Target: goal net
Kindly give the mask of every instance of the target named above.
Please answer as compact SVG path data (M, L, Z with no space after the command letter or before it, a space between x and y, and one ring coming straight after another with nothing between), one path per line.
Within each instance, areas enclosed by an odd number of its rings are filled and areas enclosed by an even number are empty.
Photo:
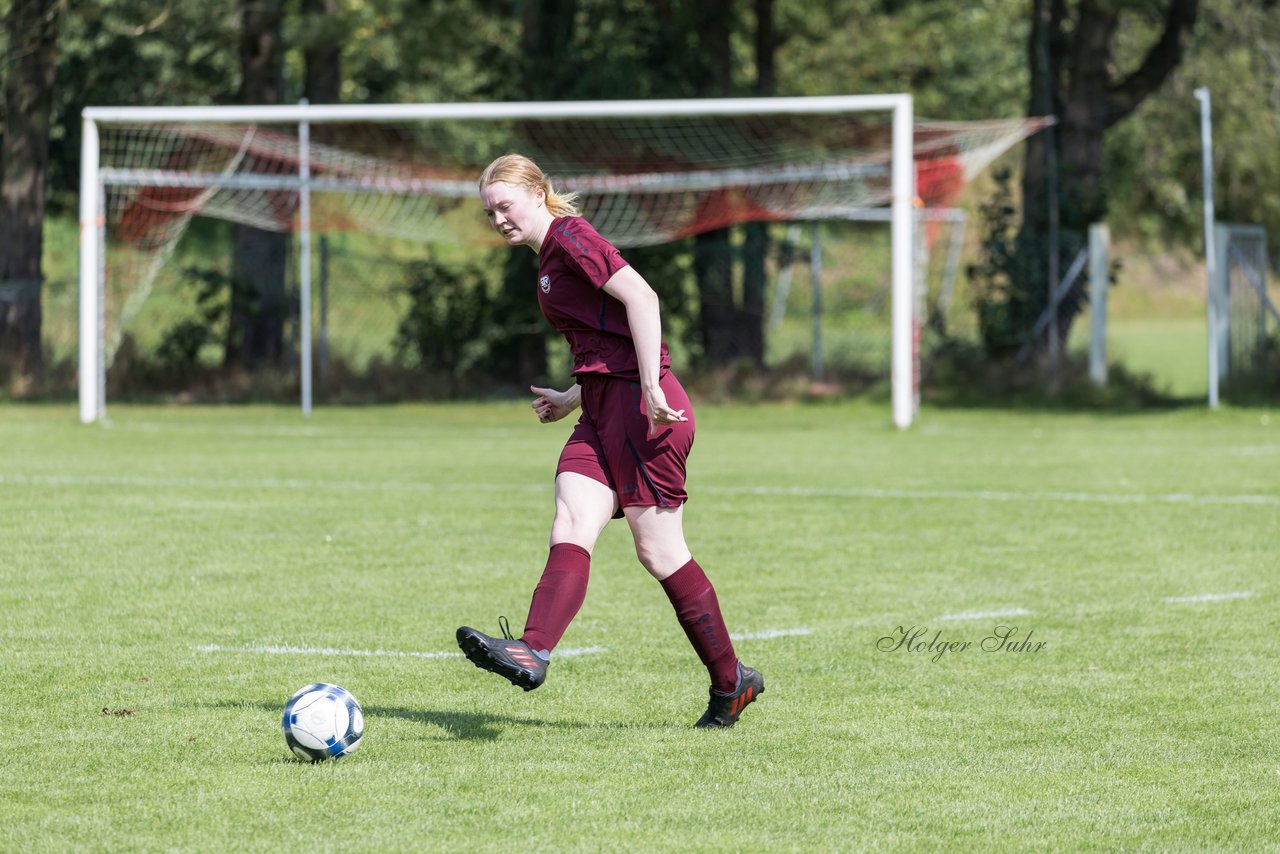
M413 253L387 245L445 246L457 258L496 244L476 203L476 176L493 157L515 150L533 157L562 189L580 194L584 216L621 249L667 243L737 223L858 219L860 212L881 210L889 239L882 282L890 304L894 421L905 427L915 409L919 320L913 307L916 208L947 205L974 174L1009 147L1044 124L1037 120L955 123L915 121L909 95L847 97L512 104L85 109L81 205L80 372L82 421L98 420L105 412L106 378L127 340L135 347L155 346L161 323L146 312L178 299L173 280L184 275L174 253L195 223L208 219L294 236L290 289L298 300L291 341L299 357L304 411L309 410L313 314L327 310L313 298L314 235L334 236L362 269L354 278L368 278L389 255ZM365 235L358 251L341 237Z
M1216 280L1209 298L1215 301L1213 316L1216 328L1210 329L1211 345L1216 347L1218 378L1229 393L1234 389L1244 389L1274 374L1280 362L1277 357L1280 346L1280 315L1276 303L1279 298L1267 277L1268 260L1265 230L1261 226L1217 223L1215 227Z

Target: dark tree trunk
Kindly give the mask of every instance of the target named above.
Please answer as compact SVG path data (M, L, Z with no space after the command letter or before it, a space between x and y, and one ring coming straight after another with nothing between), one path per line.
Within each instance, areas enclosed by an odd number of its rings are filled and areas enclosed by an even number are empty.
M1021 276L1015 283L1031 309L1025 316L1031 323L1047 303L1047 281L1043 273L1052 205L1056 203L1061 231L1059 269L1063 272L1082 243L1089 224L1106 218L1107 204L1103 172L1105 131L1137 108L1147 96L1155 92L1181 60L1197 16L1199 0L1165 0L1163 30L1136 71L1121 80L1114 76L1116 36L1125 7L1110 0L1083 0L1073 5L1066 0L1032 0L1032 26L1028 45L1031 73L1029 115L1055 114L1060 121L1051 133L1038 134L1027 142L1023 184L1023 221L1019 238ZM1080 288L1063 302L1059 320L1060 341L1064 339L1084 302ZM1049 144L1057 164L1057 199L1049 199L1051 181Z
M521 387L548 376L547 343L550 333L540 313L536 297L537 258L522 246L510 251L504 266L502 285L493 306L493 321L502 333L490 346L490 366L499 380ZM524 4L522 20L522 49L518 89L512 95L529 100L557 100L565 97L572 64L561 60L573 42L577 0L548 0ZM555 376L548 381L562 382L567 378Z
M522 21L523 67L522 82L522 96L534 100L556 100L566 97L566 88L576 75L573 63L564 61L573 44L578 0L542 0L525 3Z
M43 229L49 134L58 32L64 5L56 0L14 0L5 19L10 61L4 89L6 120L0 157L0 369L15 368L21 375L30 375L41 369L41 313Z
M737 309L735 305L733 279L734 272L733 255L729 229L716 229L695 236L694 271L700 299L700 330L702 338L704 358L709 365L718 366L729 364L739 356L737 337Z
M756 93L762 96L773 96L776 92L776 56L778 41L774 12L774 0L755 0L755 31Z
M736 287L732 228L720 228L695 236L695 273L700 299L700 326L704 359L709 366L722 366L745 358L760 366L764 361L764 309L766 285L766 260L769 247L768 227L762 223L746 223L743 228L740 300ZM733 93L731 39L734 3L723 0L697 4L694 22L701 54L697 91L703 97L722 97ZM755 18L754 56L756 68L755 95L772 96L776 87L775 57L777 44L773 0L754 0L752 7Z
M744 225L742 288L742 310L739 316L740 325L738 337L743 349L743 354L759 366L763 366L765 357L764 318L765 295L767 284L766 261L770 245L768 227L765 223L754 222ZM754 54L756 69L755 93L762 97L773 96L776 90L775 56L777 47L773 0L754 0L755 30Z
M742 289L742 309L739 319L740 325L738 337L742 348L742 356L749 358L760 367L764 365L764 311L767 280L766 263L770 242L766 224L752 221L744 226Z
M695 235L694 271L700 300L700 325L704 359L711 366L725 365L737 358L737 310L734 298L733 276L734 272L730 228L720 228ZM728 0L712 0L697 4L694 23L702 60L697 70L696 88L699 95L705 97L723 97L731 93L732 84L731 29L733 3Z
M231 366L254 367L266 365L279 366L284 363L284 323L288 312L285 297L285 278L289 241L288 234L238 224L234 230L233 263L237 285L233 289L225 362ZM282 0L242 0L240 49L242 80L238 99L241 104L281 104L283 89L283 51L281 42Z
M1065 15L1065 0L1031 0L1032 25L1028 42L1028 65L1030 72L1029 116L1061 115L1061 106L1058 99L1058 70L1061 65L1062 34L1061 23ZM1048 196L1050 145L1056 154L1055 128L1030 137L1026 142L1023 181L1023 229L1043 234L1049 229Z
M330 104L339 103L341 99L342 69L342 24L339 14L339 0L303 0L302 12L306 23L306 36L304 48L304 60L305 70L304 95L312 104ZM313 134L323 128L313 127Z

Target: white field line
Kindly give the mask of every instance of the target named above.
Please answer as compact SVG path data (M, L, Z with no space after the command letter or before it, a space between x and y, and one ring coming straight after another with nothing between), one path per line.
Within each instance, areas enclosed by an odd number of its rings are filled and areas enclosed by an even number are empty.
M1264 446L1259 446L1232 448L1225 451L1226 455L1246 457L1280 455L1280 445L1268 445Z
M935 619L939 621L962 621L1023 616L1030 616L1033 612L1023 608L1011 608L1011 609L980 611L973 611L945 614Z
M260 644L232 645L206 644L193 647L196 651L280 655L302 655L348 657L384 657L434 659L461 657L462 653L457 651L415 651L350 649L298 646L283 644ZM731 635L732 640L767 640L782 637L812 634L812 629L802 628L780 629L741 633ZM578 648L558 648L553 655L559 659L588 655L607 653L609 648L601 646L591 646Z
M7 484L41 486L112 486L146 488L186 488L209 489L310 491L328 490L366 492L399 491L433 492L482 491L490 492L533 491L543 492L550 491L550 484L505 484L468 482L446 483L414 482L387 480L364 481L357 480L275 478L247 479L233 478L165 477L122 475L16 475L0 474L0 485Z
M945 614L937 617L935 621L962 621L1024 616L1031 616L1035 612L1022 608L1012 608L984 611L971 611ZM1203 594L1181 597L1167 597L1162 600L1167 604L1212 602L1226 601L1252 598L1258 595L1256 592L1248 591Z
M1228 495L1216 495L1175 493L1163 494L1131 493L1100 493L1057 491L1018 492L994 490L930 490L871 488L852 488L763 487L729 488L703 487L702 491L716 493L808 498L812 497L945 500L1007 502L1044 501L1055 503L1147 504L1188 504L1195 505L1232 504L1280 506L1280 496L1248 494Z
M1179 597L1166 597L1163 601L1170 604L1187 603L1216 602L1252 598L1258 595L1255 591L1238 591L1223 593L1210 593Z
M812 634L814 630L804 627L798 627L789 629L774 629L750 632L730 633L730 639L734 641L749 640L769 640L782 637L805 636Z
M197 651L242 653L276 655L305 655L351 657L405 657L427 659L436 659L461 657L462 653L457 651L445 651L421 652L415 651L342 649L337 648L255 644L236 646L227 646L215 644L207 644L194 647ZM554 654L559 657L570 657L608 652L606 647L592 646L590 647L560 649Z
M1059 491L944 490L876 488L870 487L743 487L701 486L697 491L718 495L752 495L782 498L810 498L1024 502L1123 504L1225 505L1280 506L1280 495L1242 494L1130 493L1102 493ZM476 482L436 483L423 481L280 478L254 478L161 477L141 475L29 474L0 474L0 485L69 487L102 486L153 488L179 487L184 488L245 490L262 489L311 491L330 490L369 492L457 492L461 491L508 492L520 491L547 492L550 484L480 483Z

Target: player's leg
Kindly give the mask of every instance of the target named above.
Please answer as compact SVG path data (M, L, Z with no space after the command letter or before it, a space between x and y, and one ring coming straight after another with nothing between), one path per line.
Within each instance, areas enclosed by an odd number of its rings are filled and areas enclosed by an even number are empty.
M677 618L711 676L712 686L720 690L732 690L736 680L737 658L712 584L690 553L684 537L682 524L683 506L672 508L629 506L623 510L634 538L637 555L641 563L662 586L676 612Z
M552 651L583 603L589 577L590 555L601 531L618 508L618 500L602 464L602 454L592 426L584 420L576 426L558 461L555 491L555 513L552 523L548 558L532 599L524 632L519 639L514 639L502 618L503 637L493 637L465 625L457 630L457 640L466 657L478 667L499 674L528 692L544 682Z
M629 506L624 508L624 514L632 533L638 559L648 572L660 582L674 574L692 559L683 532L683 504L673 507L645 506Z
M683 532L683 505L670 508L651 506L630 506L623 509L631 529L640 561L663 587L690 642L710 675L711 685L708 709L696 724L702 727L731 727L745 707L764 691L764 683L758 672L741 664L732 645L714 587L688 549Z
M589 476L573 471L562 471L555 480L555 513L551 528L549 555L542 575L533 595L521 640L544 657L550 654L583 604L588 584L591 554L601 532L613 516L617 505L617 497L607 485Z

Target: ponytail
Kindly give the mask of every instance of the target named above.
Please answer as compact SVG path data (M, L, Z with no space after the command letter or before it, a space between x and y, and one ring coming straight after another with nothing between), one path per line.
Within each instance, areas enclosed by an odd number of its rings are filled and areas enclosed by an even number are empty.
M535 162L529 158L518 154L508 154L495 159L482 173L479 180L480 191L492 184L501 182L523 187L530 191L540 189L544 192L548 211L554 216L576 216L580 213L577 205L578 193L560 193L555 190L547 176Z

